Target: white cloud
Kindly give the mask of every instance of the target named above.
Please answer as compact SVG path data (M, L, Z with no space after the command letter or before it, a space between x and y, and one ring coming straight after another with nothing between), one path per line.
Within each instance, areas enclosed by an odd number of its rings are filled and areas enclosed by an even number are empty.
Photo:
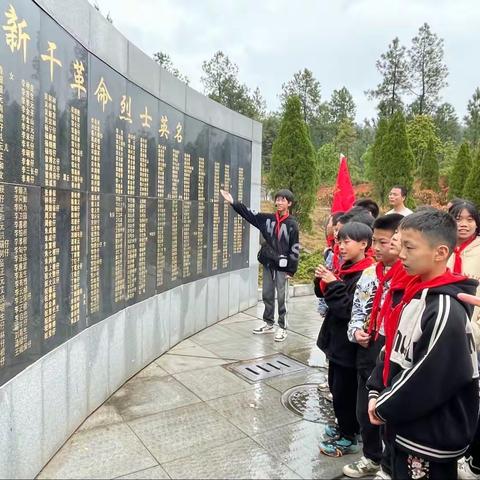
M477 62L477 47L479 43L480 5L477 0L388 0L343 0L339 1L317 0L128 0L102 0L98 2L103 13L110 12L115 26L133 42L148 54L161 50L169 54L178 68L190 78L192 87L203 90L200 82L202 61L209 59L216 50L223 50L239 67L241 80L252 88L259 86L271 110L277 108L281 84L289 80L295 72L306 67L311 69L321 84L323 99L328 98L333 89L345 86L352 92L356 103L358 120L375 115L374 104L366 99L363 91L374 86L380 81L374 63L396 35L407 46L421 24L428 22L434 32L445 40L445 59L450 71L449 86L443 93L444 100L454 105L460 117L464 116L467 101L480 83L480 68Z

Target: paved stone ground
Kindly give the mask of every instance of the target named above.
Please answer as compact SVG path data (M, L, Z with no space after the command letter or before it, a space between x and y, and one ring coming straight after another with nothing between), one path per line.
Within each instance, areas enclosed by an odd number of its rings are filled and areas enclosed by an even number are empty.
M325 381L325 359L314 344L321 324L313 297L296 297L289 301L289 335L284 343L274 343L273 335L253 336L250 331L261 323L262 304L227 319L189 338L159 358L130 380L101 407L91 415L59 451L40 474L38 478L147 478L151 479L212 478L332 478L341 476L342 466L358 457L348 456L341 459L328 458L319 453L318 445L323 436L324 424L307 422L281 405L281 394L293 386ZM307 365L304 371L251 384L223 367L230 363L269 355L281 352Z

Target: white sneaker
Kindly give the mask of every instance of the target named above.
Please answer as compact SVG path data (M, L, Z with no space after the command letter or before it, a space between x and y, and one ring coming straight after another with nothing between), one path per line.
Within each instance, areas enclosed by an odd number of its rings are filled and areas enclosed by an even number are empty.
M347 477L354 478L361 478L366 476L370 476L377 473L380 469L380 465L367 458L363 456L358 461L354 462L343 467L343 472Z
M480 475L475 474L471 469L469 464L466 458L464 457L458 461L458 479L463 480L476 480L480 479Z
M280 342L284 341L287 337L287 330L280 327L276 331L274 339L276 342Z
M391 480L391 476L381 468L380 469L373 478L373 480Z
M328 382L324 382L317 385L317 389L321 391L325 391L329 392L330 391Z
M273 333L276 331L275 330L273 325L270 325L266 322L264 322L262 326L255 328L252 333L255 334L266 334Z

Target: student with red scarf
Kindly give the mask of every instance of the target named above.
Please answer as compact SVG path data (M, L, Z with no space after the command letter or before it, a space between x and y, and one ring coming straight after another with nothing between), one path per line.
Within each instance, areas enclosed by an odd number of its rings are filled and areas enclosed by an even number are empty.
M354 296L351 318L348 328L348 337L350 341L358 345L356 363L358 387L357 392L357 419L359 423L363 444L363 457L351 464L344 466L343 471L346 476L356 478L372 475L379 471L382 457L382 441L380 427L371 424L368 415L368 391L366 387L367 380L375 367L378 355L384 344L385 335L384 330L384 317L388 309L387 305L393 301L392 295L389 291L392 280L406 274L398 257L398 252L390 250L392 238L398 228L403 216L399 214L391 214L376 218L373 227L373 249L377 264L370 267L364 271L357 284Z
M259 335L275 333L273 341L282 342L287 339L287 314L288 278L293 276L297 270L300 251L298 222L290 213L290 209L294 201L293 193L287 189L281 189L275 195L276 212L272 214L254 212L240 202L235 201L230 193L223 190L219 191L223 197L239 215L255 227L259 229L262 237L261 247L257 257L263 268L262 298L265 306L263 317L264 321L262 325L253 330L253 334ZM275 292L277 297L278 309L278 327L275 331Z
M468 201L457 199L448 212L453 216L457 223L457 244L453 254L449 259L447 266L455 273L461 274L474 279L480 279L480 237L478 236L480 231L480 215L475 205ZM472 318L472 325L474 332L477 345L480 345L480 308L476 307ZM476 294L480 296L480 286Z
M480 218L478 210L471 202L461 199L456 199L449 210L449 213L456 219L457 225L457 245L447 264L452 271L462 274L470 278L480 279L480 238L478 235L480 228ZM475 438L465 456L459 463L459 478L464 479L480 479L480 427L477 427L477 432ZM474 334L478 352L480 345L480 309L477 305L474 310L472 318L472 327ZM477 290L477 295L480 295L480 286Z
M449 214L433 209L426 209L406 217L401 224L402 245L400 258L407 273L412 275L401 301L393 310L387 321L397 326L390 352L386 345L383 369L385 388L381 393L370 390L369 414L372 424L385 424L392 448L391 461L393 478L457 479L457 461L466 451L475 431L478 417L479 397L477 359L470 320L471 308L456 298L459 293L474 294L479 282L451 272L446 265L457 243L457 226Z
M328 309L317 340L317 345L326 355L329 361L328 378L329 387L333 397L333 405L339 428L327 427L326 434L331 437L331 441L323 442L320 446L321 453L331 456L340 456L344 454L357 452L359 448L356 437L359 430L356 414L356 401L357 379L355 366L356 354L356 346L349 341L347 335L347 328L351 313L354 292L357 282L363 271L374 263L374 259L365 256L365 251L371 246L372 230L367 225L357 222L350 222L343 226L338 233L339 250L344 262L336 275L322 265L318 266L315 272L315 292L318 297L323 297L328 305Z

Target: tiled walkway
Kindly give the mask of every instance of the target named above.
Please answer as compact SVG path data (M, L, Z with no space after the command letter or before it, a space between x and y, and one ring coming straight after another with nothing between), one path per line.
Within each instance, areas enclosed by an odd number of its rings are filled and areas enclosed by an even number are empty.
M342 465L353 458L333 459L320 455L318 445L323 433L323 425L306 421L287 410L280 402L281 394L292 386L325 381L324 358L314 345L320 325L313 297L291 298L289 315L290 333L285 343L274 343L273 335L253 336L250 331L261 322L262 305L231 317L182 342L131 379L88 419L61 449L40 474L40 478L149 478L153 479L190 478L331 478L341 475ZM303 371L251 384L223 367L228 363L270 355L281 352L309 366Z

